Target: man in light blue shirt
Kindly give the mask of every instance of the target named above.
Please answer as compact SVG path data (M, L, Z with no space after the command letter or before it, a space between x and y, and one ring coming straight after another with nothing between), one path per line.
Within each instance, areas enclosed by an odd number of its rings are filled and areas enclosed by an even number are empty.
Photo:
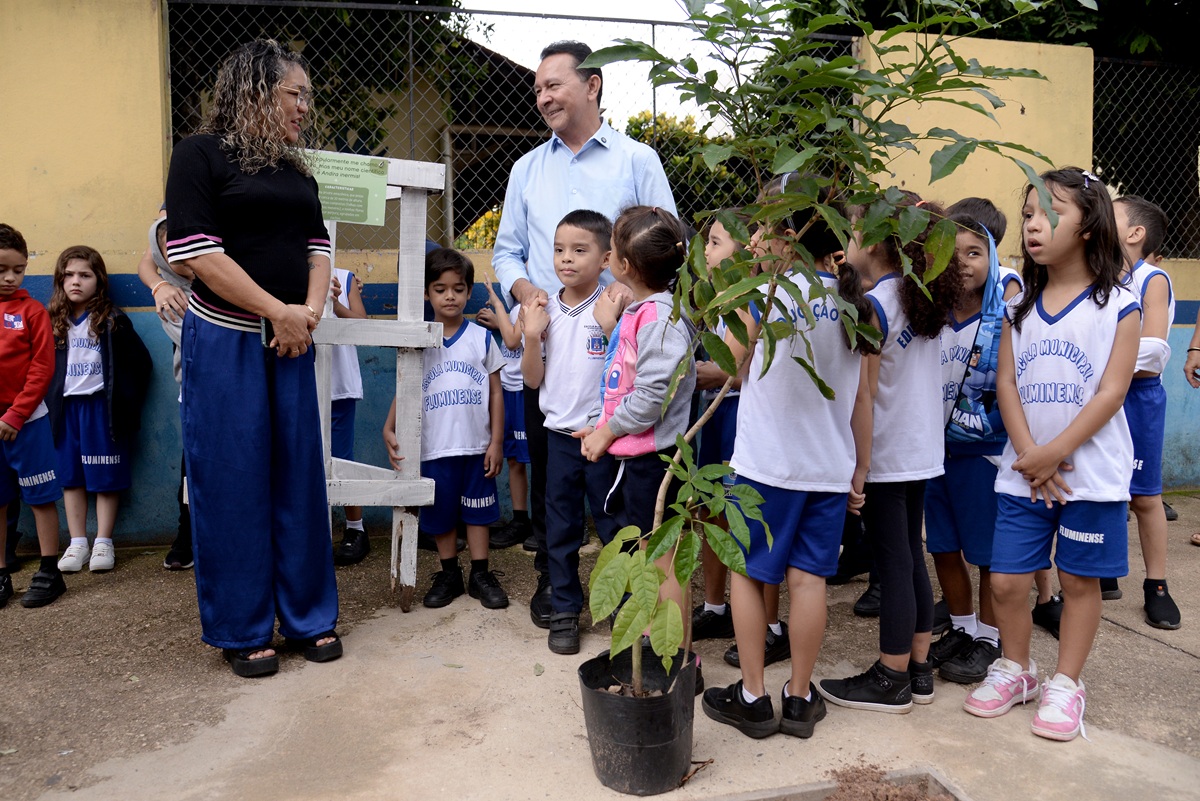
M552 132L551 138L518 160L511 172L494 249L493 268L504 290L520 303L546 302L549 294L562 288L554 269L553 237L560 221L570 210L593 209L614 220L624 208L637 204L655 206L677 213L662 163L652 149L611 128L601 117L602 70L577 68L592 50L580 42L556 42L543 50L535 78L535 103ZM545 531L546 435L538 391L526 388L524 394L526 435L529 453L530 517L536 545L535 568L540 576L530 606L532 622L543 628L551 627L551 607ZM612 283L611 275L604 273L602 283ZM494 542L497 548L513 543Z

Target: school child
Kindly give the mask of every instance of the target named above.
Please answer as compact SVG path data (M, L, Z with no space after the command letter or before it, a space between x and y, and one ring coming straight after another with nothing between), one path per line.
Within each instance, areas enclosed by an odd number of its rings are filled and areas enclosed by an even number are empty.
M464 254L449 248L439 248L425 255L425 298L431 303L435 321L443 324L442 347L423 350L423 422L421 434L421 475L436 482L434 505L420 509L420 528L433 533L442 565L422 603L428 608L443 608L465 592L491 610L508 607L509 598L488 565L488 526L499 518L495 477L501 470L503 434L503 397L499 374L504 360L488 331L464 318L463 313L474 283L474 266ZM471 563L470 578L465 585L457 557L456 526L465 523ZM383 432L393 465L402 456L395 441L395 404L394 400Z
M28 262L28 249L24 237L14 228L0 222L0 477L0 520L7 520L7 506L19 496L29 505L34 515L41 556L39 567L21 600L22 607L33 608L50 604L67 590L58 565L58 516L56 502L62 495L57 478L57 461L44 397L50 387L54 371L54 343L51 322L45 308L21 288ZM0 562L0 608L5 607L14 593L8 562ZM0 559L7 559L6 542L0 542ZM0 530L0 536L7 540L7 526Z
M963 272L964 292L939 336L945 442L944 475L928 479L925 496L926 540L948 608L952 627L930 647L930 658L944 680L967 684L980 682L1000 653L999 635L992 612L989 575L996 506L994 486L998 461L1006 438L996 400L995 376L1004 303L1021 289L1016 272L999 266L997 248L1006 231L1006 217L989 201L982 198L965 198L946 210L957 227L956 257ZM968 563L979 569L979 615L975 614Z
M1141 302L1142 331L1133 378L1123 406L1134 445L1133 477L1130 489L1132 511L1136 517L1146 571L1143 587L1145 616L1148 624L1160 629L1179 629L1182 615L1168 590L1166 580L1167 518L1162 499L1162 456L1165 424L1166 394L1160 377L1171 354L1167 339L1174 318L1175 300L1169 275L1144 260L1151 254L1161 249L1167 223L1166 215L1158 206L1140 197L1126 196L1114 201L1114 212L1118 235L1127 266L1123 282ZM1117 579L1111 578L1112 589L1117 587ZM1101 590L1107 589L1102 578Z
M491 530L489 537L490 547L494 549L504 549L523 543L533 535L528 509L528 477L527 466L530 461L524 414L524 382L521 369L523 351L520 306L516 304L509 312L489 282L486 286L489 297L488 304L477 313L476 322L485 327L497 331L505 366L501 372L501 382L504 395L504 456L507 461L509 486L513 516L508 524Z
M991 665L986 680L965 699L964 710L979 717L995 717L1042 694L1032 725L1034 735L1070 741L1082 730L1087 691L1080 677L1100 622L1100 578L1127 573L1127 504L1133 469L1133 444L1122 406L1136 363L1141 324L1138 300L1121 283L1122 255L1108 189L1092 174L1072 167L1042 174L1059 221L1053 228L1032 187L1027 187L1023 209L1023 292L1009 303L1002 338L998 376L999 403L1009 437L995 484L999 499L991 569L993 604L1003 644L1003 656ZM1034 570L1049 566L1052 546L1064 597L1057 670L1040 689L1030 650L1031 619L1026 604Z
M563 287L543 305L536 301L523 309L526 345L522 360L523 379L530 388L539 390L539 405L545 417L548 448L547 475L555 478L547 484L546 507L547 546L552 608L548 638L548 650L560 654L575 654L580 650L579 619L585 597L578 573L579 552L585 529L584 497L588 499L601 542L609 543L617 531L612 517L604 510L606 495L616 475L616 462L610 454L589 462L572 434L585 426L604 373L606 350L602 328L593 313L603 290L599 279L609 263L612 223L602 214L588 209L569 212L558 224L554 237L554 269Z
M182 264L172 265L166 260L166 241L167 231L165 210L160 210L158 217L152 222L148 234L149 244L137 267L139 278L151 293L163 328L173 346L173 374L177 384L182 385L181 337L183 316L191 296L191 271ZM180 484L177 494L179 512L177 534L163 561L164 569L175 571L190 569L194 566L190 511L186 494L186 465L181 451L180 460Z
M352 461L354 457L355 417L357 402L364 397L357 348L352 345L332 345L331 376L331 456ZM334 565L345 566L361 562L370 553L370 540L363 524L363 510L361 506L346 506L343 539L333 550ZM332 271L330 300L333 316L345 319L367 319L367 314L361 296L361 283L351 271L335 267Z
M647 537L652 530L659 487L666 474L666 464L659 454L673 455L677 436L687 431L695 374L692 346L693 330L688 320L671 320L673 307L671 291L686 256L685 232L677 217L658 207L634 206L622 211L613 228L610 270L615 278L629 289L634 299L623 311L607 356L601 396L590 412L587 427L575 432L585 456L594 463L610 452L617 460L617 472L605 509L614 516L617 530L634 525ZM666 398L670 382L681 363L688 365L671 399ZM682 606L682 590L671 577L663 591ZM672 577L671 565L659 565Z
M812 315L810 324L790 293L778 287L768 311L755 306L743 318L754 340L764 317L793 326L796 330L786 342L781 342L764 376L764 347L752 342L753 355L744 381L732 459L735 484L749 486L764 497L761 512L774 540L769 548L763 523L747 519L750 535L745 574L731 574L731 605L741 660L741 680L727 687L706 689L701 703L706 715L757 739L779 732L807 739L826 712L825 702L810 680L827 624L825 577L836 573L844 518L848 507L860 508L870 451L871 409L864 352L874 350L861 336L850 342L834 296L839 295L865 319L871 313L856 270L848 262L835 267L835 254L842 250L837 237L823 222L815 221L797 240L816 260L812 266L824 290L815 293L805 277L792 274L798 230L804 227L789 215L776 231L757 229L750 242L755 255L774 255L763 267L796 285ZM789 585L792 674L781 690L782 717L776 723L771 697L764 686L764 647L768 634L765 589L786 579ZM804 357L835 394L831 401L823 397L809 373L791 357ZM773 180L766 188L767 199L783 193L794 172ZM730 335L728 345L740 359L745 349ZM796 448L798 442L821 443L817 448Z
M848 244L847 260L875 282L868 295L874 311L872 324L883 334L881 353L867 357L873 403L873 435L863 519L880 579L879 658L865 673L843 679L823 679L817 687L826 700L841 706L891 713L909 713L913 703L933 702L933 666L928 656L933 618L932 588L924 559L922 521L926 480L943 474L943 445L939 335L961 293L962 279L957 259L952 257L944 272L928 284L931 300L916 282L902 275L901 252L907 256L917 277L923 276L934 258L924 250L929 231L945 215L941 207L906 191L894 214L910 208L928 212L927 225L911 242L902 245L896 233L875 244L863 246L863 232L857 229ZM861 216L852 210L851 218L857 223Z
M141 408L148 389L152 366L150 356L128 317L112 301L108 293L109 281L105 265L98 251L86 246L73 246L63 251L57 259L49 308L56 345L55 373L47 402L58 458L60 480L71 541L58 563L62 572L79 572L86 563L91 572L109 571L116 565L112 539L121 493L131 486L130 444L140 427ZM97 535L89 549L86 526L89 491L96 494Z

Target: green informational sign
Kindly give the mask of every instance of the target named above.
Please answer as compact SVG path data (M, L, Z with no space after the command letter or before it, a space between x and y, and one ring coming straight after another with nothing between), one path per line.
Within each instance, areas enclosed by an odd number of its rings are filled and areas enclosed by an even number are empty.
M308 150L307 155L314 176L318 183L323 215L325 220L380 226L384 225L388 167L386 159L325 151Z

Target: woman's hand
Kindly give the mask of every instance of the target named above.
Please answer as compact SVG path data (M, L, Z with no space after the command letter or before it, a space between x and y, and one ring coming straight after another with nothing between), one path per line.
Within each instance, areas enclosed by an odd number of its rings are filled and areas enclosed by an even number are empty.
M311 332L316 328L317 320L314 314L307 306L295 304L281 305L278 311L269 318L272 323L275 335L268 346L274 347L280 357L295 358L306 353L312 343Z
M187 295L183 290L169 283L162 283L154 294L156 312L162 321L170 323L177 323L181 322L186 311L187 305Z

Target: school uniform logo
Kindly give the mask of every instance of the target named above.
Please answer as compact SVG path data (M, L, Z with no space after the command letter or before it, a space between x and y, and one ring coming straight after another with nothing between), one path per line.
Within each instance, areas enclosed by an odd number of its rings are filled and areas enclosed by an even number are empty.
M603 357L606 353L606 346L604 340L602 329L598 326L587 326L587 353L589 357Z
M3 327L12 330L24 330L23 316L18 313L3 313Z

